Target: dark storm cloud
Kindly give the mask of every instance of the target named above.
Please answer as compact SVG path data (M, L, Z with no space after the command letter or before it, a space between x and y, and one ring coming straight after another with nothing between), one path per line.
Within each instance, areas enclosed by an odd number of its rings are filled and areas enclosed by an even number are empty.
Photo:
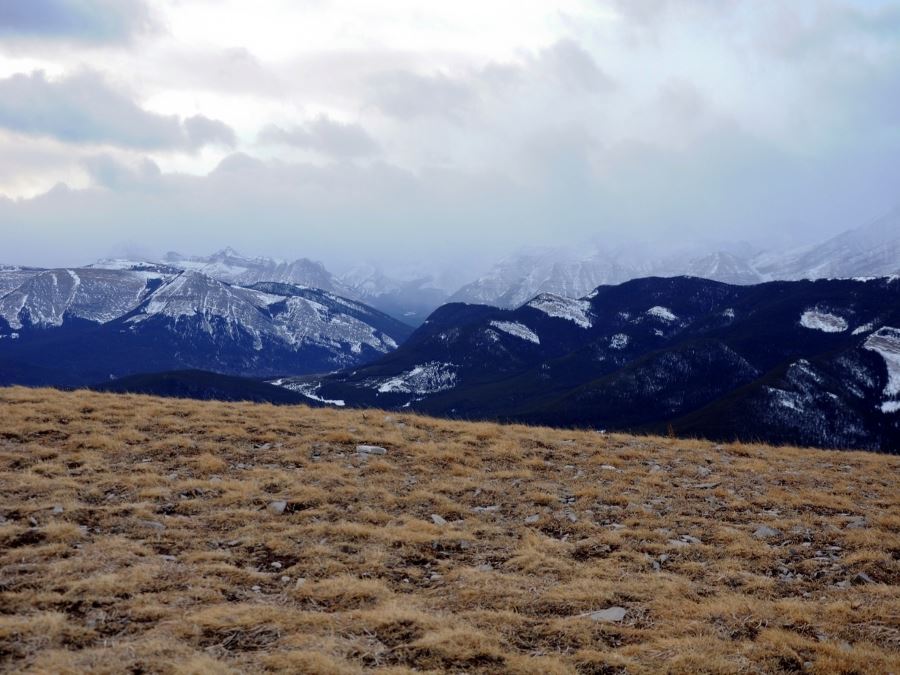
M143 109L128 96L116 89L96 72L84 71L59 80L49 80L43 72L15 75L0 81L0 127L19 133L46 136L72 143L108 144L145 150L160 149L195 149L210 143L233 145L235 141L234 132L224 123L201 116L196 116L183 120L175 116L160 115Z
M34 39L59 39L89 43L105 43L126 42L134 36L151 30L156 27L156 21L144 0L0 0L0 37Z

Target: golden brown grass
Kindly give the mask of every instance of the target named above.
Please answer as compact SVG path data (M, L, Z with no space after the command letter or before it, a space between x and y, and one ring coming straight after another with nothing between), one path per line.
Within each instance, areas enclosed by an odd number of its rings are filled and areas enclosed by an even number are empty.
M214 673L276 671L319 673L455 671L538 673L748 672L900 673L900 458L868 454L819 451L441 421L409 415L218 403L15 388L0 390L0 668L9 671ZM595 622L586 614L616 606L628 611L619 622ZM358 442L385 446L387 455L363 457L354 452ZM781 533L765 540L753 535L764 524ZM270 505L286 501L282 514Z

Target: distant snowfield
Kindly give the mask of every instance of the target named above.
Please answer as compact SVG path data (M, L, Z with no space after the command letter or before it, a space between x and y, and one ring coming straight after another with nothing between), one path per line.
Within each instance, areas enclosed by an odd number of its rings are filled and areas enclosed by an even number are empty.
M647 310L646 314L668 322L675 322L678 318L670 309L660 306L654 306Z
M846 331L849 327L847 321L841 317L830 313L814 309L803 311L800 320L800 325L811 330L817 330L828 333L837 333Z
M490 325L499 330L513 336L536 344L540 344L540 338L535 332L523 324L518 322L496 321L491 321Z
M572 321L582 328L587 329L592 326L592 321L589 315L590 303L585 300L575 300L552 294L546 293L535 298L526 305L551 317Z
M883 327L868 337L863 348L878 353L885 361L888 373L888 381L883 392L886 397L892 397L900 394L900 329L891 327ZM886 402L891 406L900 405L895 402Z
M425 364L415 366L414 368L399 375L388 379L380 383L377 388L379 393L408 393L420 395L436 393L451 389L455 386L457 381L456 367L453 363L430 362Z

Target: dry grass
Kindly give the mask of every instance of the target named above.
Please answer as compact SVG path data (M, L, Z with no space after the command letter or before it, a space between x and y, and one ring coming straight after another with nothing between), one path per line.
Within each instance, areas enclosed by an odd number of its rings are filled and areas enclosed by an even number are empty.
M384 413L213 403L15 388L0 390L0 667L7 671L216 673L274 671L321 673L452 671L535 673L749 672L900 673L900 461L897 457L687 441L444 421ZM595 622L584 614L614 606L628 610L620 622ZM357 456L357 442L386 446L386 456ZM781 532L762 540L752 533L763 524ZM268 507L280 499L287 503L282 514Z

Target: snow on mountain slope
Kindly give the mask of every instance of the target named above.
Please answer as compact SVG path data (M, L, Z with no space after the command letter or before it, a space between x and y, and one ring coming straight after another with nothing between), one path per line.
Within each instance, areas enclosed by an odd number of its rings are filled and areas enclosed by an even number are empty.
M243 286L248 286L258 282L269 281L321 289L352 297L353 292L338 280L319 262L303 258L291 262L267 257L250 258L243 256L231 248L226 248L209 256L201 257L189 257L174 253L165 255L164 262L176 268L203 273L221 281Z
M43 328L62 326L66 316L101 323L111 321L131 311L151 290L153 280L159 278L152 274L92 269L57 269L41 272L29 278L15 290L5 295L0 301L0 315L13 329L20 329L27 325Z
M36 268L31 268L8 265L0 265L0 298L19 287L24 282L43 271L42 269Z
M373 313L367 307L323 291L301 288L310 296L292 295L289 286L277 284L261 285L266 289L282 291L274 292L229 285L199 272L186 271L157 290L126 322L137 324L154 317L173 318L172 330L181 330L178 320L189 319L210 336L220 334L223 330L233 337L239 330L254 337L254 349L262 349L264 339L272 340L294 349L313 344L334 351L336 356L347 350L352 354L360 354L364 345L380 353L385 353L397 347L395 339L355 316Z
M771 253L760 257L756 263L761 273L772 279L801 279L871 277L888 276L900 273L900 208L893 211L862 226L842 233L820 244L781 255Z
M506 321L495 321L490 321L490 326L515 337L531 342L540 345L540 338L536 333L522 323Z
M802 312L799 322L802 327L812 330L817 330L828 333L837 333L846 331L848 327L847 321L841 317L831 313L822 311L815 309L810 309Z
M885 399L881 407L882 411L886 413L900 411L900 400L896 400L900 394L900 329L891 327L883 327L868 337L864 345L864 349L878 353L884 359L887 369L887 382L883 391Z
M580 257L568 251L557 249L548 249L528 252L500 261L488 274L465 286L452 295L449 301L492 305L509 308L517 307L543 292L573 298L581 297L599 285L619 283L637 275L635 271L618 263L613 257L603 252L595 252L586 257Z
M586 300L575 300L548 293L543 293L527 303L527 307L535 309L551 317L563 319L573 322L582 328L591 328L590 303Z
M736 255L722 251L718 251L690 261L687 265L681 268L678 273L739 285L746 285L760 283L766 279L756 270L750 262Z

